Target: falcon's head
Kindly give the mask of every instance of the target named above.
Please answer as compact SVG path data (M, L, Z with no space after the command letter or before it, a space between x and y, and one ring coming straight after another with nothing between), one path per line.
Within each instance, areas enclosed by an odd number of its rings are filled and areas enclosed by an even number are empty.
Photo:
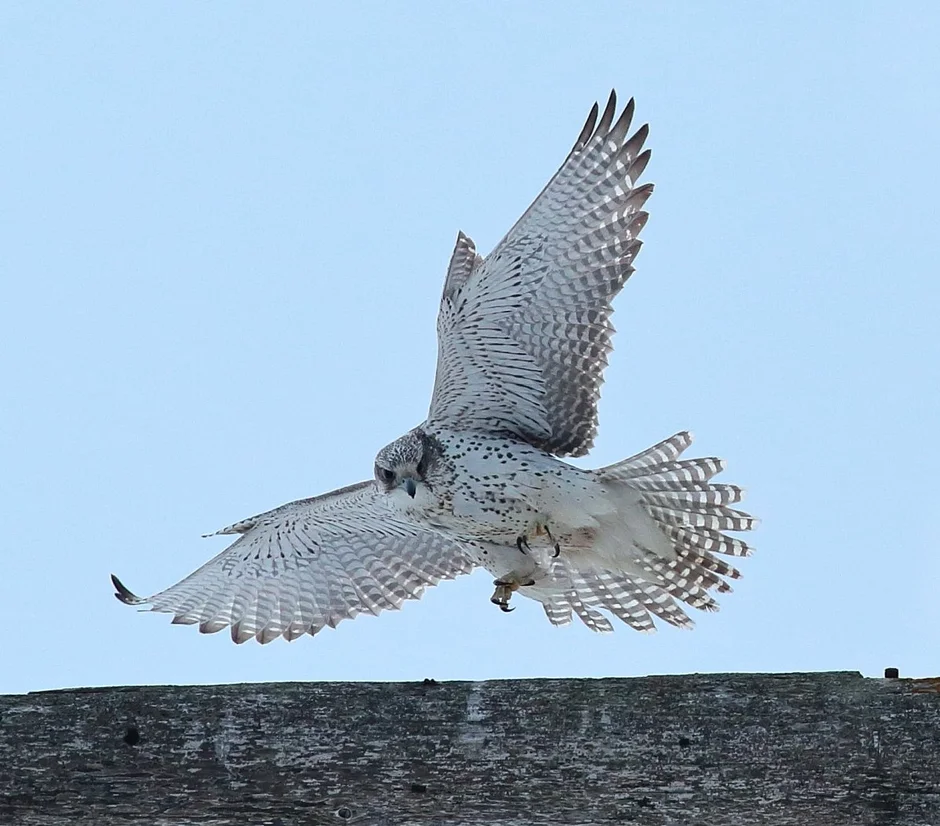
M408 499L401 504L408 505L417 498L422 500L425 494L429 493L427 485L427 474L436 463L437 452L431 439L419 428L415 428L381 450L376 457L374 472L379 488L386 493L395 495L406 494Z

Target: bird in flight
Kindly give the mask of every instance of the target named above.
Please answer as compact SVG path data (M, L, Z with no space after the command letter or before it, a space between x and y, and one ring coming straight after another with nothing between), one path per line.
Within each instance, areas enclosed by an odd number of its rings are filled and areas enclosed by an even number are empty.
M435 383L426 420L378 452L372 479L316 497L296 501L225 527L216 533L238 537L228 548L177 584L144 599L111 576L119 601L172 614L174 623L193 624L206 634L229 627L233 641L295 639L360 614L396 609L431 586L482 566L496 578L492 602L506 612L515 593L539 601L552 624L567 625L575 615L594 631L612 631L609 615L640 631L654 630L654 617L679 627L693 624L683 606L715 611L714 593L727 592L739 572L726 558L748 556L748 544L723 532L749 531L757 521L731 506L742 499L742 488L710 481L725 465L716 458L682 459L692 437L685 431L616 464L589 471L561 461L588 453L598 428L597 405L611 343L611 304L633 271L652 185L637 183L650 159L645 124L631 134L633 99L618 115L613 92L602 114L596 103L563 164L528 209L487 257L479 256L471 239L460 232L446 275L437 324L439 348Z

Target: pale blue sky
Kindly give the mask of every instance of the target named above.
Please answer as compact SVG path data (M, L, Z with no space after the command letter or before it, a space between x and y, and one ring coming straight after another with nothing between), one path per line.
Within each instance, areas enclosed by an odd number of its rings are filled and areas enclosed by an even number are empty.
M0 625L0 692L100 684L346 679L480 678L849 669L877 675L889 664L910 675L940 673L940 567L937 542L938 274L940 7L933 3L607 3L239 4L6 2L0 5L0 268L3 284ZM744 575L717 615L699 615L695 632L592 634L580 625L555 630L532 602L505 616L489 604L490 578L484 573L443 585L398 613L356 620L290 644L234 646L224 633L210 638L120 605L111 595L110 571L144 594L172 584L225 546L200 534L275 505L369 477L376 450L425 417L435 358L435 312L446 263L458 228L488 251L526 206L566 154L591 104L612 88L637 98L637 118L651 123L649 179L657 184L637 273L616 303L616 345L601 406L601 436L588 464L608 464L688 426L697 434L694 452L728 459L727 480L748 487L747 508L764 519Z

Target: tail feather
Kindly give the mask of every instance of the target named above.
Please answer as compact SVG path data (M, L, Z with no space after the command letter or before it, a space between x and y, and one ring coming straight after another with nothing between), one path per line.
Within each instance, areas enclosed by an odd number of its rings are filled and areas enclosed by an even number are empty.
M673 596L661 587L650 582L634 582L624 586L629 590L633 590L636 597L647 611L675 627L690 628L695 624L692 620L678 604Z
M638 630L654 630L651 614L677 627L690 627L693 623L673 597L686 592L667 578L660 579L649 569L649 578L645 580L608 571L584 573L579 572L571 579L572 589L584 604L599 608L603 608ZM706 602L712 600L705 595ZM696 592L695 599L701 595Z
M630 590L626 587L624 582L606 573L594 574L593 581L589 586L593 596L593 602L599 607L603 607L636 630L643 632L654 631L655 627L648 611Z
M639 468L614 466L604 469L605 477L617 480L630 481L637 479L643 479L649 481L673 481L689 483L694 482L708 482L712 477L725 470L725 461L714 457L671 461L645 468Z
M731 587L714 568L721 567L734 573L739 578L741 574L732 567L714 560L719 565L713 565L712 561L699 554L692 554L681 550L676 560L669 562L658 560L651 563L650 567L653 574L669 584L674 583L676 588L698 589L706 591L713 589L721 593L727 593L732 591ZM713 602L712 598L705 594L699 598L705 601ZM679 596L684 601L689 602L689 600Z
M756 527L758 520L743 512L719 506L699 506L694 509L681 509L674 506L666 508L648 504L647 510L656 521L665 525L686 526L698 529L700 528L712 531L746 531Z
M664 580L666 590L682 602L707 610L716 610L718 605L707 591L726 593L733 589L723 578L737 579L741 576L738 569L713 555L719 553L735 556L748 556L752 550L741 540L726 536L721 531L747 531L759 523L747 513L728 507L741 501L745 491L737 485L709 483L710 479L724 468L724 462L716 457L682 460L661 445L684 449L691 443L691 437L685 431L639 455L640 464L629 458L603 471L638 491L645 508L675 550L675 559L651 559L651 574ZM649 457L661 454L670 455L667 461L648 463Z
M649 483L644 480L638 480L630 486L637 490L643 491L643 500L648 504L673 509L695 511L698 506L703 505L723 506L738 503L743 499L744 491L739 486L702 483Z
M674 541L677 549L677 566L681 561L688 565L693 565L712 573L732 579L741 579L741 572L725 560L715 556L709 552L685 544L684 540L678 539Z
M570 603L566 601L557 601L547 598L543 599L533 595L533 598L539 599L548 620L555 626L562 626L570 624L572 620L572 609Z
M616 478L621 471L629 470L636 471L646 469L673 462L692 442L692 434L687 431L683 431L643 451L609 466L598 469L597 474L611 478Z
M637 631L652 632L656 630L652 617L657 617L676 627L689 628L694 624L667 589L676 589L667 582L664 587L633 577L608 571L572 571L560 560L554 566L552 581L532 586L522 586L520 592L541 602L546 615L553 625L567 625L575 614L592 630L604 633L613 630L609 621L597 609L604 609Z
M591 630L602 633L613 632L613 627L609 620L602 614L588 606L583 600L579 591L572 590L565 595L570 606L579 617Z
M597 540L587 553L563 555L552 562L550 575L531 586L520 587L520 592L541 602L547 618L555 625L569 624L575 615L594 631L605 632L613 629L603 610L639 631L655 631L654 618L681 628L694 625L685 610L686 606L713 612L719 607L712 593L729 593L732 589L727 580L741 578L737 568L715 554L736 557L750 556L752 550L744 541L721 532L752 530L759 522L748 514L730 507L743 499L743 488L729 484L712 484L709 480L724 469L724 462L717 458L680 459L693 440L688 432L681 432L627 459L593 472L616 498L617 508L597 516Z
M604 552L605 566L587 571L576 569L577 559L559 558L553 567L551 580L523 590L540 601L553 624L567 624L575 614L595 631L609 631L609 623L597 609L603 609L639 631L654 631L653 617L682 628L693 625L684 610L685 605L710 612L719 609L712 593L729 593L732 589L727 580L741 578L738 569L715 554L737 557L749 556L753 550L743 540L726 535L721 531L748 531L759 523L745 512L729 507L743 500L745 490L732 484L712 484L709 480L724 469L724 462L717 458L680 459L693 440L689 432L681 432L627 459L595 471L597 479L624 490L624 504L616 514L629 522L634 556ZM619 532L601 523L606 542L617 542Z
M704 552L719 553L730 556L745 557L752 555L754 549L742 540L715 531L685 527L663 526L663 530L668 534L671 530L680 538L676 540L684 545L696 548Z

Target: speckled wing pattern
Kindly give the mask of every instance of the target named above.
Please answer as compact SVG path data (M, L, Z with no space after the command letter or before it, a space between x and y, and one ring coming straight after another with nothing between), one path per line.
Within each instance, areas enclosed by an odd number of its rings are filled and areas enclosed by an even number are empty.
M724 462L716 458L680 459L693 440L690 433L684 431L616 464L595 471L602 479L626 485L639 493L642 504L673 546L676 559L666 560L651 555L642 578L623 573L576 569L564 555L553 561L550 576L519 592L540 602L549 620L556 625L568 624L575 615L594 631L611 632L611 621L597 609L603 609L638 631L654 631L654 617L674 626L688 628L694 624L683 608L687 606L711 612L719 608L710 592L727 593L733 589L724 578L738 579L741 573L722 557L747 557L753 549L742 540L726 535L723 531L749 531L758 521L746 513L730 508L744 497L743 489L734 485L712 483L711 478L724 470Z
M239 643L255 638L264 644L282 635L288 641L365 612L373 614L400 607L405 600L419 598L426 587L471 571L473 566L457 544L403 519L387 508L371 480L313 498L293 502L222 529L217 534L239 534L237 541L177 585L144 599L132 594L116 577L112 577L119 599L128 604L150 604L150 610L174 614L173 623L198 624L201 632L214 633L230 625L232 639Z
M479 258L469 237L460 233L445 283L438 321L439 352L436 379L427 423L456 429L511 433L548 452L561 456L581 456L591 448L597 429L597 402L611 344L611 303L633 271L632 262L640 247L638 236L648 217L642 208L652 191L652 184L636 186L651 153L641 150L648 131L645 125L628 138L634 106L632 99L615 122L616 98L613 93L599 120L596 103L565 162L533 203L488 257Z

